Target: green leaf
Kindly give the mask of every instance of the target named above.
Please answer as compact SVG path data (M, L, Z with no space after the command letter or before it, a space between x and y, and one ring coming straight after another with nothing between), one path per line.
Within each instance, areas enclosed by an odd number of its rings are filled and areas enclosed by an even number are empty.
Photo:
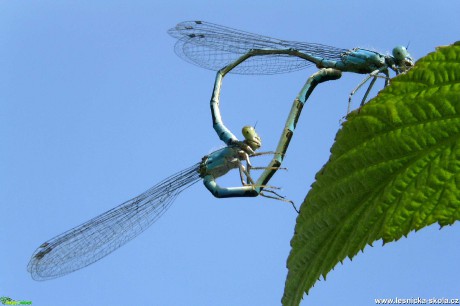
M351 113L336 137L336 141L331 150L330 161L316 174L316 180L302 205L291 244L292 249L287 262L288 272L283 299L283 305L298 305L303 297L321 276L326 277L327 273L346 258L350 259L369 244L381 239L385 243L397 240L411 232L437 222L442 226L453 224L460 216L460 41L451 46L439 48L419 61L409 72L394 78L389 86L359 111Z

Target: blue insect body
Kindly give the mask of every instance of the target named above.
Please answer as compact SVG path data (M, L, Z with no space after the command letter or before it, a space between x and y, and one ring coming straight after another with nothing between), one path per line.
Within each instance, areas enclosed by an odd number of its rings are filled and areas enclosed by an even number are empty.
M290 142L303 107L316 86L321 83L339 79L343 72L349 72L369 75L349 94L348 112L350 111L351 99L355 92L372 77L372 81L362 100L361 105L365 102L370 91L377 78L382 74L385 79L385 86L389 84L389 71L391 70L398 74L406 71L413 66L413 60L404 46L398 46L393 49L392 55L386 55L375 51L359 48L348 49L338 48L321 44L283 40L239 30L203 21L186 21L178 24L167 32L176 39L175 50L177 55L189 62L201 67L217 71L210 105L212 117L213 127L219 138L227 145L238 145L238 139L223 122L220 110L220 95L223 79L227 73L248 74L269 74L284 73L301 69L314 65L321 70L309 77L294 101L272 160L254 184L256 193L260 195L271 178L280 167ZM211 185L205 183L209 190L213 190Z
M175 46L175 53L185 60L201 67L217 71L229 66L234 66L229 72L240 74L269 74L284 73L307 68L314 64L319 68L334 68L345 72L364 73L370 73L383 67L392 69L398 73L407 70L413 65L413 60L404 46L398 46L393 49L392 55L385 55L378 52L359 48L347 49L334 47L322 44L283 40L239 30L203 21L186 21L178 24L167 32L178 40ZM248 58L238 62L241 57L249 54Z

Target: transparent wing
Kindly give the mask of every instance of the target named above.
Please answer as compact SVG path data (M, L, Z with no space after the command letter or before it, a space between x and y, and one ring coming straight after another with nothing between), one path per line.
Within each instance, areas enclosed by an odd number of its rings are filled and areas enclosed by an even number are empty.
M199 163L167 178L140 195L78 226L42 244L34 253L28 265L28 269L34 280L46 280L62 276L91 264L107 255L123 245L141 233L157 220L170 206L179 193L200 180L198 171Z
M204 68L214 70L219 70L231 63L251 49L278 50L294 49L304 53L332 60L340 60L342 54L349 50L320 44L282 40L238 30L216 24L200 21L186 21L178 24L167 32L178 40L175 46L175 51L178 56L189 62ZM303 69L313 64L295 56L279 55L267 55L252 57L241 64L231 71L232 73L247 74L270 74L283 73Z

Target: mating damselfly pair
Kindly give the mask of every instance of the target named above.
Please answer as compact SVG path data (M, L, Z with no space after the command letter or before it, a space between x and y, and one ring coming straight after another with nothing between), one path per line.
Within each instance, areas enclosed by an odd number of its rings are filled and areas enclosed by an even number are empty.
M186 60L204 68L218 70L211 100L212 123L215 131L226 146L202 158L200 162L167 178L140 195L40 245L33 254L27 268L35 280L46 280L62 276L91 264L112 252L141 233L157 220L166 211L181 192L202 179L207 189L217 198L234 197L254 197L259 195L280 198L267 184L280 167L288 147L303 106L316 86L320 83L340 78L342 72L369 74L353 93L368 80L372 79L371 84L365 95L362 104L366 99L369 91L378 76L382 74L388 84L390 70L398 74L411 68L414 64L405 47L396 47L393 51L393 55L386 55L373 51L358 48L352 49L343 49L317 44L281 40L237 30L202 21L182 22L168 31L177 41L175 49L177 54ZM260 148L262 143L254 128L249 126L243 128L244 141L240 141L224 124L220 113L219 102L222 80L227 73L253 74L265 74L282 73L305 68L315 64L320 70L309 77L294 102L283 130L272 160L257 180L252 179L250 157L258 155L255 151ZM239 169L242 186L232 187L220 187L215 180L233 169ZM267 191L274 196L267 195Z

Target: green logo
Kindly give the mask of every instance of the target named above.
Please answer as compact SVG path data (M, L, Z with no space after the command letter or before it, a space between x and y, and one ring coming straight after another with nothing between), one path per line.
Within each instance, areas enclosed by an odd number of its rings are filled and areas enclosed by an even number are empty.
M4 305L31 305L32 303L32 301L22 300L14 300L9 297L2 296L1 298L0 296L0 302Z

